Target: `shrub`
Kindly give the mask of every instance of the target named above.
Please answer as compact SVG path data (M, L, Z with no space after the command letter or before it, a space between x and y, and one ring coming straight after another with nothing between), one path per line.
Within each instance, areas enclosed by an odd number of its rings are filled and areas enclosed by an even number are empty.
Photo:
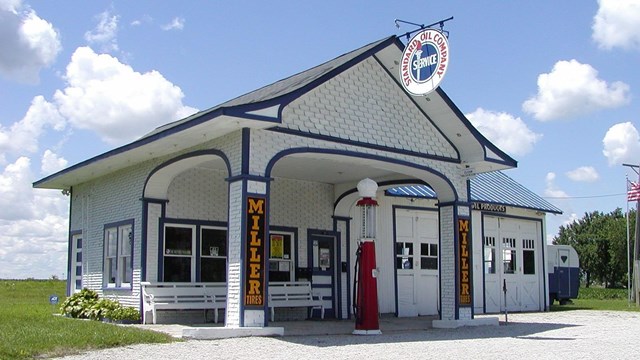
M87 318L94 320L101 320L105 318L110 318L110 314L114 311L122 307L119 302L113 300L107 299L101 299L94 304L86 311Z
M124 307L120 306L109 313L107 317L108 318L113 321L135 322L139 322L141 318L140 313L137 309L130 307Z
M98 301L98 295L95 291L85 288L84 288L79 292L74 294L66 299L61 305L61 312L63 315L70 316L74 318L89 318L88 312Z

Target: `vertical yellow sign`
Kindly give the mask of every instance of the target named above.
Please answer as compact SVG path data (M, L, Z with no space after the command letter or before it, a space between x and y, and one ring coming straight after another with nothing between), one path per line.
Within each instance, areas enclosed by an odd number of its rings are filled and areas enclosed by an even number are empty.
M260 307L265 305L265 280L264 257L265 253L266 217L265 213L266 199L261 197L247 197L246 231L245 280L244 305L248 307Z
M469 219L459 219L458 222L459 257L459 304L462 306L471 306L471 288L470 249L469 226Z

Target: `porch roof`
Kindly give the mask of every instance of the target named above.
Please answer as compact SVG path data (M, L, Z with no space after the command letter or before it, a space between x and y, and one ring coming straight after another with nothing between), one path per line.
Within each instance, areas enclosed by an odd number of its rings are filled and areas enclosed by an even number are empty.
M562 210L547 201L523 186L502 172L500 171L491 172L478 174L470 180L470 200L473 202L479 202L510 206L541 211L549 213L562 214ZM391 188L386 190L386 194L390 196L412 197L419 198L437 198L436 194L429 186L423 185L412 185Z
M396 66L404 45L396 36L391 36L369 44L315 67L261 88L183 119L160 126L137 140L74 165L35 182L33 186L37 188L68 189L77 184L82 183L148 160L178 152L244 128L262 129L278 126L281 121L282 108L294 99L301 96L367 58L374 56L390 76L400 85L399 75ZM517 167L517 162L490 142L476 130L440 87L426 97L413 97L413 102L438 128L449 140L459 153L459 163L469 174Z

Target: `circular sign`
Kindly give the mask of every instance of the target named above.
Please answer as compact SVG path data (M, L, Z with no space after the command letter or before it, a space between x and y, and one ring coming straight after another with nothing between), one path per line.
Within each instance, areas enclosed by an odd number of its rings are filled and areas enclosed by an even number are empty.
M53 294L54 295L50 295L49 300L49 301L51 305L55 305L58 304L59 300L59 297L57 295Z
M433 29L426 29L419 32L411 38L403 52L400 67L400 76L402 84L406 91L413 95L425 95L436 89L439 85L446 73L449 61L449 47L447 37L440 31Z

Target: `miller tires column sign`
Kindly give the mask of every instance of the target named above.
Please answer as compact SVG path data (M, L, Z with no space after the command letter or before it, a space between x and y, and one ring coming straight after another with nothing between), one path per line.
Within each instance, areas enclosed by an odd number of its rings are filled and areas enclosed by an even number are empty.
M425 95L431 92L437 88L442 80L447 70L449 59L449 47L447 37L440 31L433 29L426 29L417 33L408 43L403 52L400 67L400 76L403 87L408 93L418 96Z
M263 307L265 304L265 273L264 265L266 230L266 216L265 212L266 206L266 199L263 197L247 197L247 227L245 271L244 307Z

